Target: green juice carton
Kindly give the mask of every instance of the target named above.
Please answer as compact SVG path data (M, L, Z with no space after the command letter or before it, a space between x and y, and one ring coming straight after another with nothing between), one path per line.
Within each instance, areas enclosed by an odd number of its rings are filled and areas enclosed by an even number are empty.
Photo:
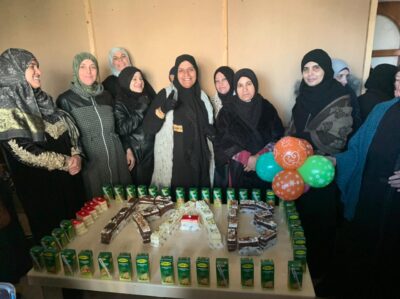
M77 258L76 251L73 249L63 249L61 252L61 260L63 265L64 273L65 275L72 276L77 272L78 268Z
M300 261L302 266L303 272L307 271L306 270L307 262L306 257L307 251L306 246L302 245L294 245L293 248L293 259L297 261Z
M160 260L161 283L169 285L174 284L174 271L173 256L162 256Z
M191 285L191 268L190 257L179 257L178 260L177 264L178 276L178 280L179 284L183 286L187 286Z
M294 261L296 260L292 261L288 261L288 287L291 289L301 289L302 287L303 273L303 269L302 265L300 261Z
M133 276L131 254L126 252L123 252L118 255L117 259L119 274L119 280L124 281L131 281Z
M34 270L39 272L44 270L45 266L44 267L43 254L44 248L41 246L35 246L30 249L30 254L32 261L33 268Z
M198 257L196 261L196 265L197 281L199 286L209 286L210 284L210 272L209 268L210 262L208 257Z
M92 250L81 250L78 255L78 262L79 266L80 276L86 278L92 278L94 273L93 253Z
M229 285L229 263L228 258L216 258L216 273L217 283L217 287L228 287Z
M113 279L114 268L112 254L111 252L100 252L98 256L98 263L100 271L100 278L103 279Z
M249 258L245 257L247 258L242 258L240 259L241 263L241 283L242 287L247 287L245 288L254 287L254 262L252 258Z
M53 248L45 248L43 252L43 258L45 266L46 269L48 273L57 274L60 270L60 258L59 251Z
M212 192L213 197L213 201L214 207L219 208L223 207L222 206L222 189L220 188L213 188L213 194Z
M272 259L262 259L261 262L261 284L262 288L267 288L269 289L274 288L274 263Z
M148 253L138 253L136 257L136 266L137 278L138 282L150 282L150 270L149 257Z

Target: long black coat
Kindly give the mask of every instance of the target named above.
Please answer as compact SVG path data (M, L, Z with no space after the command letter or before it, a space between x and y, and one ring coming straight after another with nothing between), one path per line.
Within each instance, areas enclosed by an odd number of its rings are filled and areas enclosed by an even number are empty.
M260 118L255 128L251 128L236 112L232 106L225 106L221 109L216 122L217 132L217 136L214 142L214 147L216 166L229 165L227 170L231 181L229 185L233 187L253 188L266 188L266 183L258 178L257 174L253 171L245 172L242 164L232 159L234 155L244 150L249 151L252 155L256 154L261 150L270 142L278 140L284 133L284 129L280 118L275 108L269 101L262 99ZM226 187L228 182L215 181L216 185L222 187ZM223 180L227 180L226 176Z
M116 130L120 137L125 150L129 148L133 151L136 161L135 166L131 172L134 183L148 185L150 184L153 171L154 157L154 135L145 134L143 130L142 124L144 116L148 109L150 104L150 100L147 96L143 95L136 99L131 101L136 101L129 107L122 102L117 100L115 105L114 112L116 123Z

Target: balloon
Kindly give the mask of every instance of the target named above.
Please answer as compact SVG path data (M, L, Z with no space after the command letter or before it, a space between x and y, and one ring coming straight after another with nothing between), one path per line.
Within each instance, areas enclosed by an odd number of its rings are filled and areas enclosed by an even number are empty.
M284 137L279 140L276 144L274 148L274 154L275 160L282 168L287 169L296 169L300 167L304 162L307 158L307 150L305 145L301 139L293 137L287 136L289 137Z
M305 183L315 188L321 188L326 186L331 183L334 178L335 173L335 169L331 161L323 156L318 155L314 155L309 157L305 162L298 170L303 179Z
M282 170L275 176L272 183L272 187L275 194L280 198L284 200L290 201L296 199L302 195L304 191L304 181L296 170Z
M303 139L301 139L302 142L306 148L307 155L308 157L313 155L314 153L313 147L312 146L307 140Z
M283 170L276 162L275 160L272 152L268 152L263 154L258 158L256 165L256 172L259 178L264 181L271 182L272 182L274 177L279 171Z

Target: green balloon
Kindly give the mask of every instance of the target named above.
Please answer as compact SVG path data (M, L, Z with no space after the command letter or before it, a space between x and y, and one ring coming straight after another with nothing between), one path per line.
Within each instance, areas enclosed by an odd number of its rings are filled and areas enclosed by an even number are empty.
M335 169L331 161L323 156L319 155L315 155L308 157L304 163L298 170L303 179L305 183L315 188L320 188L324 187L328 185L333 181L335 174Z

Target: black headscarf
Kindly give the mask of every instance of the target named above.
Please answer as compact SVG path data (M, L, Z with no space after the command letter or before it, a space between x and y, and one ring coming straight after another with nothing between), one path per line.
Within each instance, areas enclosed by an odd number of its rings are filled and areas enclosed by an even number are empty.
M234 79L234 72L230 67L226 66L221 66L215 71L214 76L214 81L215 83L215 78L217 74L219 72L223 74L227 80L229 84L230 88L226 94L222 94L217 91L218 95L222 102L223 107L224 106L229 102L229 98L233 95L234 89Z
M176 76L176 67L175 66L171 67L171 68L169 72L169 76L174 75L172 76Z
M174 112L174 117L180 115L180 117L187 120L186 127L183 131L183 135L185 146L185 155L191 165L192 169L200 176L199 181L204 183L210 180L209 175L209 168L210 154L206 138L206 129L208 125L208 115L205 105L201 99L201 88L199 82L199 73L197 64L193 56L186 54L177 57L175 62L176 74L173 83L178 92L178 99L179 103L177 108ZM192 87L188 88L183 87L179 82L178 78L179 66L183 61L188 61L195 69L197 77L196 81Z
M258 123L261 116L261 107L263 98L258 92L258 80L254 72L251 69L245 68L236 72L234 76L233 84L236 94L237 95L233 96L232 105L235 112L246 124L252 128L255 128ZM253 98L248 102L243 101L239 98L237 90L238 86L238 82L242 77L246 77L250 79L253 84L255 88L255 93Z
M380 64L371 70L370 74L365 84L365 88L373 90L378 90L387 95L390 99L394 97L394 86L395 76L398 70L396 66L389 64Z
M49 116L53 114L55 110L53 99L39 88L34 90L25 79L25 72L32 61L37 61L33 54L23 49L18 49L12 48L7 50L0 55L0 122L1 126L0 135L0 140L6 140L14 138L27 138L34 141L45 141L44 130L43 116Z
M301 71L303 71L304 66L309 62L316 62L324 71L324 78L317 86L310 86L302 79L299 90L299 94L296 99L296 103L292 111L295 126L298 132L303 130L309 117L311 119L334 100L341 96L347 94L346 89L336 80L333 77L334 72L332 68L332 64L330 56L322 49L314 49L306 54L301 61Z
M135 67L130 66L123 69L120 73L118 77L118 81L120 88L117 95L116 100L121 102L130 110L135 110L138 100L141 96L145 95L145 90L146 82L143 77L143 73ZM139 93L130 90L130 84L133 77L136 72L140 72L144 81L144 86L143 91Z

